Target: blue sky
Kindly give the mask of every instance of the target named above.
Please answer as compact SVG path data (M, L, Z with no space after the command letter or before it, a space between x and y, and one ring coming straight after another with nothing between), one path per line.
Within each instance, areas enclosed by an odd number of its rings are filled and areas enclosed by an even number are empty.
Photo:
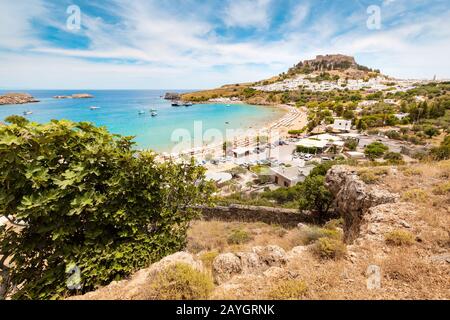
M284 71L298 61L311 58L318 54L339 53L354 55L359 63L382 70L385 74L403 78L432 78L435 74L440 78L450 78L450 4L448 0L196 0L72 0L0 0L0 88L7 89L144 89L207 88L229 83L253 81L270 77ZM81 23L79 31L67 29L67 7L76 4L81 9ZM370 16L366 9L374 5L380 8L381 25L379 29L369 29L366 22Z

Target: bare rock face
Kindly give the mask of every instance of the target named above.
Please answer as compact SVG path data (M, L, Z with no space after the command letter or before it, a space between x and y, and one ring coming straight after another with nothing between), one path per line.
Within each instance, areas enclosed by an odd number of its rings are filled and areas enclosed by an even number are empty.
M169 100L179 100L181 99L181 95L179 93L167 92L164 97L164 99Z
M215 258L213 265L213 273L216 283L221 284L228 281L236 275L260 273L271 267L279 267L285 265L287 261L287 254L283 249L277 246L269 246L265 247L254 247L251 252L230 253L222 254Z
M152 277L163 271L168 267L174 264L181 263L188 265L194 269L202 272L204 269L201 261L197 261L192 254L185 252L179 252L166 257L146 269L143 269L135 273L129 280L115 281L108 285L93 292L91 292L81 296L70 297L69 300L137 300L141 299L140 294Z
M33 103L40 102L37 100L32 96L28 94L22 93L7 93L7 94L0 96L0 105L17 104L22 104Z
M344 219L344 228L345 242L352 243L359 234L361 222L364 214L371 208L383 204L396 202L400 196L378 188L367 185L359 178L356 171L346 166L335 166L327 173L326 180L326 185L335 197L335 207Z

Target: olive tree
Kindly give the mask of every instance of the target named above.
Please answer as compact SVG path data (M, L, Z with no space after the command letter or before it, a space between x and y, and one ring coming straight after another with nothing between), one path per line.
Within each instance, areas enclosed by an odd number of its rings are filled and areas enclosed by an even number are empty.
M204 169L196 166L192 162L180 164L169 162L158 162L153 152L136 152L133 147L132 137L124 137L110 134L105 128L95 126L89 123L75 123L68 121L52 121L46 124L31 123L21 117L14 116L7 119L8 125L0 125L0 216L8 217L9 223L0 230L0 259L3 282L16 287L14 298L23 299L41 299L58 298L86 292L124 277L169 254L184 249L189 222L199 214L196 206L210 202L211 185L204 180ZM69 281L74 272L78 272L79 280L73 286Z

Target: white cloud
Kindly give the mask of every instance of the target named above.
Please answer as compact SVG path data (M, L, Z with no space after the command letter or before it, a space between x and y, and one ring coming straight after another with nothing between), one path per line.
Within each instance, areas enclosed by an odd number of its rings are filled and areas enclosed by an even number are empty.
M10 51L0 51L0 87L69 88L198 88L213 87L226 83L253 81L266 78L283 71L300 60L327 53L343 53L355 55L361 63L381 70L390 75L401 77L429 77L435 73L444 77L450 76L450 48L448 40L450 36L450 25L445 10L438 15L422 13L421 20L399 21L395 26L374 32L358 26L366 22L359 19L346 19L329 9L315 15L313 24L304 24L305 19L313 14L312 3L304 2L294 7L288 23L281 27L280 37L276 40L264 41L256 37L246 41L235 41L218 37L214 31L216 26L203 11L181 12L168 12L160 6L158 1L139 1L115 0L106 7L99 8L118 18L119 22L112 24L102 19L84 14L82 20L84 28L78 35L88 37L91 43L87 49L70 49L66 47L57 47L40 39L30 22L37 17L55 27L64 28L64 21L53 21L49 16L49 8L44 6L41 0L26 0L33 10L17 0L8 4L0 14L3 18L15 15L15 21L6 20L11 32L5 32L0 27L0 47L5 47ZM232 19L224 18L228 26L267 28L270 24L269 0L245 1L232 0L226 10L229 14L236 9ZM389 11L393 16L398 9ZM262 35L268 30L260 29Z
M246 28L250 27L261 28L266 28L270 25L270 21L269 8L272 0L229 0L226 7L225 12L223 19L224 23L229 27L241 27Z

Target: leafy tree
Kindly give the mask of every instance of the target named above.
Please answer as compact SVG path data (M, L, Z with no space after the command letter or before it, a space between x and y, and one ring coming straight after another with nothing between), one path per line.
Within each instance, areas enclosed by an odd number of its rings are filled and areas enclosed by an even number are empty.
M12 123L0 127L0 216L8 217L13 225L0 230L0 244L1 270L7 272L11 285L18 285L19 290L13 298L24 299L47 299L82 293L121 278L184 247L189 222L198 215L197 205L209 202L211 187L204 179L204 170L191 163L180 164L157 162L153 152L136 152L133 148L132 138L112 135L105 129L84 122L54 121L44 125L31 123L20 117L11 117L6 120ZM72 267L80 269L82 289L73 291L69 289L66 282ZM6 258L10 260L8 267L4 265Z
M308 176L305 180L301 185L301 190L299 202L299 206L300 210L311 210L316 211L320 215L327 213L332 204L333 198L332 194L327 188L324 183L325 177L321 175L316 175L314 176Z
M365 150L365 154L369 159L374 160L383 156L389 149L389 148L380 142L375 142L366 146Z

